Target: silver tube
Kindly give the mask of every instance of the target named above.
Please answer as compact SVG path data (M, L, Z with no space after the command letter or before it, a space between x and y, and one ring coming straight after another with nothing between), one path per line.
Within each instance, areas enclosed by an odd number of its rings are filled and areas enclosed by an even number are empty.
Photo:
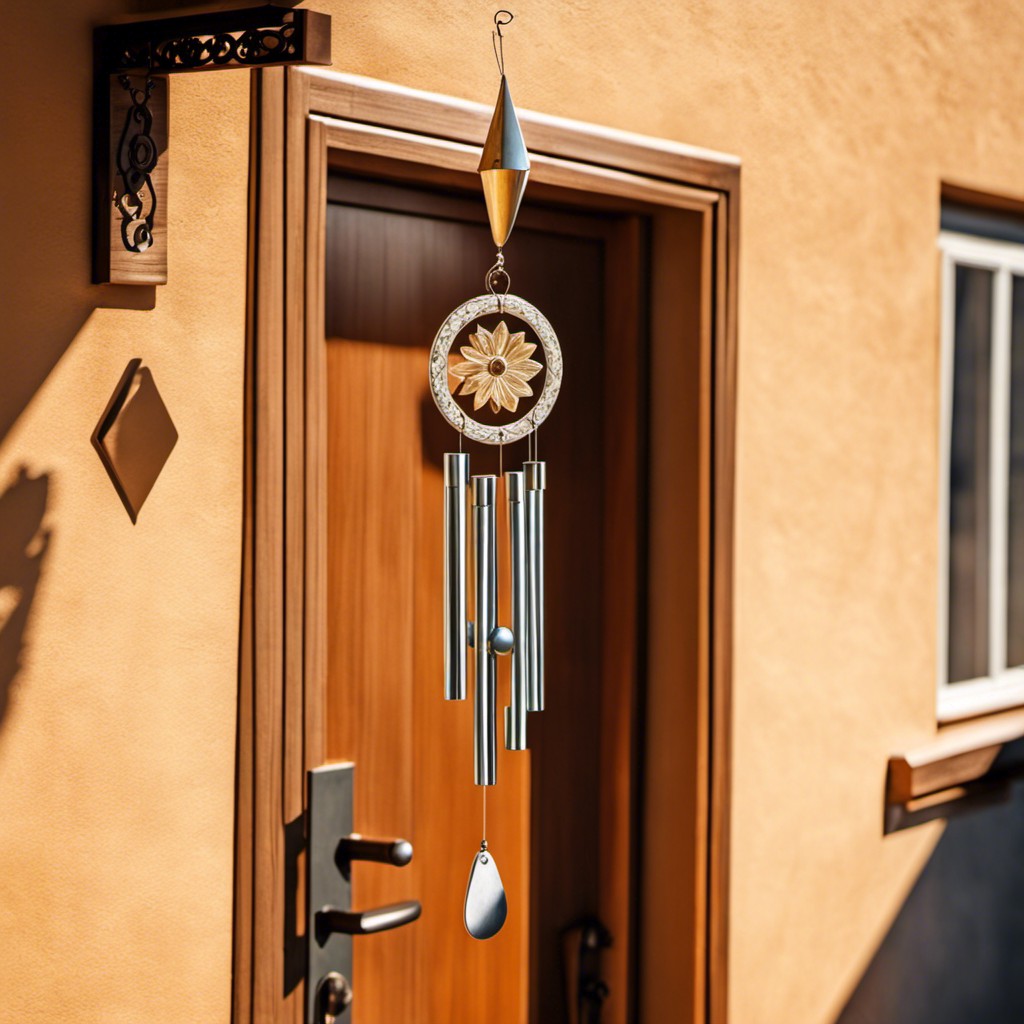
M525 511L524 472L509 472L505 474L508 500L511 574L512 631L514 639L511 669L510 704L505 710L505 745L508 750L523 750L527 748L527 729L528 683L531 665L529 636Z
M527 707L529 711L543 711L545 698L544 643L544 493L546 486L546 462L529 461L524 463L526 495L525 508L528 603L528 640L530 656L529 662Z
M496 781L496 673L495 656L491 649L490 638L495 629L497 613L495 502L496 479L494 475L472 476L473 523L475 554L475 622L474 626L475 678L474 728L475 780L477 785L494 785Z
M466 546L466 503L469 474L469 455L461 453L444 453L445 502L444 507L444 694L445 700L462 700L466 698L467 653Z

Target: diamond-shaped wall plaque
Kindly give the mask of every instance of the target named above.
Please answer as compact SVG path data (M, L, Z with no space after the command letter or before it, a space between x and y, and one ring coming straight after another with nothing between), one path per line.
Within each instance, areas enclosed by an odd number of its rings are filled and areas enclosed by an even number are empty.
M121 499L134 523L178 439L177 432L148 367L143 367L141 359L133 359L128 365L93 435L93 443Z

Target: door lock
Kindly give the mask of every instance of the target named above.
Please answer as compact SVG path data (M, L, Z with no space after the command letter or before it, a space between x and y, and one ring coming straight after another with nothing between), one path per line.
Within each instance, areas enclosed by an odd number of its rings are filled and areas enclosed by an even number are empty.
M350 909L352 866L357 861L382 863L401 868L412 860L413 846L404 839L370 839L353 832L353 764L348 762L324 766L309 772L308 820L307 945L307 1024L348 1024L351 1018L347 1011L353 1000L352 977L352 936L378 933L412 923L421 915L421 903L411 900L362 911Z
M594 918L587 918L564 930L562 934L563 959L567 989L568 1024L600 1024L602 1016L602 1006L610 991L601 976L601 952L612 944L612 936L600 921Z
M338 972L331 971L320 980L316 990L313 1024L336 1024L337 1019L347 1010L353 999L351 986L346 978Z

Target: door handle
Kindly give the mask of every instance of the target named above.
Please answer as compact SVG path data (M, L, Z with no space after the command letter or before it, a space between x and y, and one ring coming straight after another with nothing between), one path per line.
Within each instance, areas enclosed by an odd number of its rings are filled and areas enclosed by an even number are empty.
M335 861L344 878L350 881L352 862L359 861L385 863L398 867L404 867L411 861L413 854L413 846L405 839L370 839L354 833L339 840L335 855Z
M402 838L366 838L353 831L353 764L340 762L311 770L308 778L307 945L306 1024L341 1024L352 1019L349 1007L353 1000L352 969L352 936L374 934L410 924L420 917L422 909L419 901L411 900L364 910L350 909L352 866L357 860L404 867L413 859L413 845Z
M411 923L419 918L422 909L419 901L411 900L364 911L343 910L332 907L324 907L316 914L316 927L324 936L335 933L351 935L367 935L385 931Z
M411 923L420 917L422 909L419 901L411 900L363 911L356 911L329 906L322 907L316 914L316 928L321 942L330 934L364 935L378 933ZM353 833L339 840L335 853L335 863L346 882L351 882L352 862L357 861L383 863L402 868L412 860L413 846L405 839L372 839Z

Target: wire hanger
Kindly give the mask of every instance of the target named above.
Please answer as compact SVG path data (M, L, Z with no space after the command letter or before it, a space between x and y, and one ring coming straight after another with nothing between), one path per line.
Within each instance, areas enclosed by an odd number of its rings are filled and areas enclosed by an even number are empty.
M509 10L499 9L494 16L496 31L492 31L492 43L499 72L503 78L505 74L503 50L503 38L502 27L510 24L515 17Z

